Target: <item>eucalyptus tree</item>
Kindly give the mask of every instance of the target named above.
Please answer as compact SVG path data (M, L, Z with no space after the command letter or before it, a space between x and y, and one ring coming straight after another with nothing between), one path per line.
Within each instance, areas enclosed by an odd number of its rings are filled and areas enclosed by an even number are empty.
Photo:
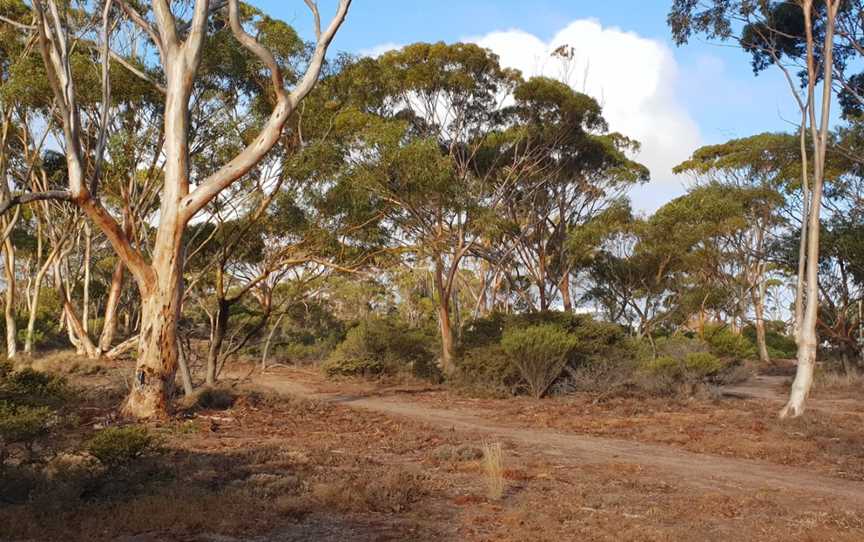
M391 255L398 256L403 264L431 269L441 341L441 367L448 375L454 371L453 354L454 347L453 302L460 268L467 257L480 249L480 240L505 192L525 163L525 155L513 149L518 142L496 137L502 124L505 101L520 80L517 73L500 67L496 56L475 44L416 44L387 53L377 60L362 59L333 81L332 88L342 96L345 106L336 113L332 126L342 132L339 152L344 165L338 176L345 191L377 221L379 232L388 238Z
M705 196L711 191L716 204L728 210L726 220L738 220L718 239L721 250L719 263L728 268L731 273L719 275L732 279L726 284L737 292L735 301L742 315L746 297L750 298L755 315L756 340L760 358L764 363L770 361L766 342L765 315L766 292L770 279L771 254L770 248L774 239L788 228L797 229L794 195L800 187L800 159L797 139L794 135L766 133L697 149L690 159L675 167L673 172L690 174L700 183Z
M504 206L508 218L513 224L511 239L514 259L531 279L538 293L539 310L549 310L557 291L567 312L574 308L569 286L576 262L567 249L572 247L579 251L571 234L620 201L634 184L648 181L648 169L627 156L638 151L639 144L620 134L609 132L599 104L593 98L575 91L566 84L539 76L519 85L514 93L515 104L511 111L514 118L514 129L522 136L523 142L534 154L536 165L508 194Z
M74 202L106 236L135 280L141 293L142 318L135 377L123 411L137 417L152 417L165 412L173 387L177 364L177 328L183 288L183 233L191 219L224 190L239 180L262 159L279 140L285 124L318 79L328 47L347 14L351 0L340 0L333 20L323 28L317 5L311 0L306 2L314 17L315 42L303 74L289 91L276 55L247 31L250 26L265 24L270 19L257 15L245 20L238 1L216 2L196 0L185 14L183 6L163 0L152 0L146 13L133 3L122 0L104 3L97 48L103 64L101 111L109 111L111 31L120 12L142 31L154 53L140 58L158 60L164 96L163 178L159 195L160 206L152 253L148 258L132 243L115 217L107 211L99 196L99 166L103 154L107 123L102 121L94 149L82 147L82 125L76 81L71 66L75 27L70 26L70 8L53 0L34 0L31 4L31 21L17 21L37 36L39 48L54 95L54 104L62 121L69 184L67 190L16 195L3 207L40 199L62 199ZM269 71L274 104L258 133L244 138L244 148L204 178L190 178L190 100L198 75L213 13L227 7L226 23L237 40L260 62L261 69Z
M857 39L861 9L859 2L801 0L764 2L715 0L707 1L675 0L668 19L676 42L683 45L694 33L706 35L709 39L736 40L751 56L755 73L774 65L782 71L801 113L800 140L804 207L798 280L805 285L799 296L800 313L796 314L798 347L798 368L787 405L780 412L781 417L798 416L804 412L804 403L812 385L818 342L817 330L819 301L818 274L820 224L831 108L835 84L839 83L852 99L857 98L845 68L856 66L854 60L862 50ZM803 89L795 80L793 69L800 72Z

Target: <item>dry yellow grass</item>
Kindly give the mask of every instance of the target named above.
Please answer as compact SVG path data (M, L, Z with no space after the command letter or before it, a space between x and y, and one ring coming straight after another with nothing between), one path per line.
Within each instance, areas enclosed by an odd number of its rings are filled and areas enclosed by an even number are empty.
M505 484L502 447L500 443L483 443L483 451L482 466L486 476L487 488L487 497L491 500L500 500L503 496L505 488Z

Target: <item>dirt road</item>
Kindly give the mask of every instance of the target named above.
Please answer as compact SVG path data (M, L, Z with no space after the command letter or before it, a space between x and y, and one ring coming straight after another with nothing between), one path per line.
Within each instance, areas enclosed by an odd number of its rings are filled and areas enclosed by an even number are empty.
M807 470L754 461L694 453L666 446L615 439L562 433L550 430L507 427L485 420L479 412L457 411L414 404L403 395L365 396L316 392L310 387L293 379L290 374L273 373L253 378L255 386L281 394L318 400L410 419L452 430L476 433L486 438L502 440L520 448L544 454L559 463L583 464L612 463L636 464L657 471L658 475L707 491L734 494L759 491L800 493L821 498L833 499L855 507L864 507L864 484L807 472Z

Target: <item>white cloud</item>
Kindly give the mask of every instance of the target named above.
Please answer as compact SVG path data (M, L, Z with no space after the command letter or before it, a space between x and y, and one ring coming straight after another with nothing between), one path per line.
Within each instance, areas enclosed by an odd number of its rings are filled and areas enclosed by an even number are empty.
M597 20L577 20L568 25L547 42L529 33L517 29L493 32L486 35L467 39L490 49L500 56L502 65L518 69L526 76L543 75L563 80L575 88L596 98L604 108L604 115L612 129L642 142L642 150L636 158L650 168L652 175L651 184L634 192L634 205L637 209L652 210L681 191L681 181L670 172L673 167L687 158L703 142L697 124L680 104L676 93L678 66L669 48L663 43L612 27L604 28ZM551 57L552 51L564 44L573 47L576 56L567 70L560 60Z
M389 51L402 48L402 45L394 42L389 42L381 44L369 48L360 50L357 54L363 57L367 57L376 58Z

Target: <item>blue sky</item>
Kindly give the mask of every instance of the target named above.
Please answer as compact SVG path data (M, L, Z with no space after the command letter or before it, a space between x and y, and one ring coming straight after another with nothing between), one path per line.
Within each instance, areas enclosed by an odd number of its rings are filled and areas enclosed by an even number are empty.
M334 49L355 53L377 51L419 41L457 41L471 39L491 48L507 63L528 71L526 61L517 54L529 45L568 43L585 48L586 60L598 77L589 93L608 104L612 128L646 140L641 158L652 168L652 183L633 192L634 206L649 212L681 191L685 179L675 178L668 169L699 146L765 131L790 130L796 112L787 86L776 69L754 77L747 58L739 49L697 40L680 49L672 43L665 19L671 0L536 0L529 2L522 0L354 0L349 17L334 42ZM294 25L306 39L311 37L310 16L302 0L251 0L268 13ZM622 88L637 94L649 86L652 90L633 103L620 105ZM325 17L333 11L337 0L318 0ZM629 67L626 61L629 46L634 60ZM611 65L622 68L610 76ZM643 58L646 48L655 52ZM615 54L606 51L624 48ZM655 76L650 67L656 65Z

